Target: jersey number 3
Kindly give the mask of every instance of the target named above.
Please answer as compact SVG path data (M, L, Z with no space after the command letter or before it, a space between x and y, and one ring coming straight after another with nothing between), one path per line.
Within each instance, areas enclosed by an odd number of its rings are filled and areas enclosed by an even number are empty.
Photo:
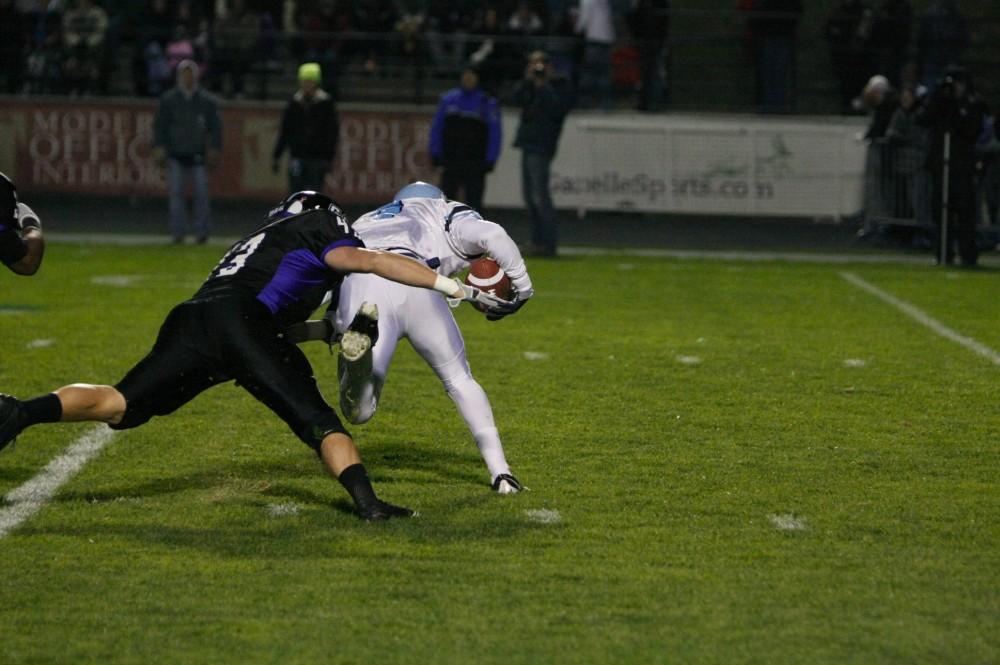
M242 241L233 246L229 252L223 257L213 272L215 276L227 276L232 275L239 271L245 264L251 254L257 249L264 239L265 233L261 233Z

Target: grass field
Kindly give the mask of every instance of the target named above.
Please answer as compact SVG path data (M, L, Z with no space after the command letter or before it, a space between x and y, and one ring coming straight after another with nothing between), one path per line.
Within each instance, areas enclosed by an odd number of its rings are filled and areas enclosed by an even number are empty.
M402 344L374 421L353 430L383 498L419 509L419 519L371 525L351 515L344 491L323 475L316 459L275 417L233 385L215 387L171 417L119 435L41 510L0 542L0 660L4 663L1000 663L1000 366L934 332L844 279L847 270L991 349L1000 349L1000 279L997 272L950 272L919 266L790 264L605 257L530 262L539 297L515 317L491 325L467 307L458 312L475 374L490 394L512 467L531 491L514 497L493 496L473 442L429 369ZM72 381L114 382L147 351L168 308L191 294L222 253L220 248L116 247L52 244L41 273L31 280L0 275L0 390L27 398ZM0 455L0 495L22 485L94 426L62 424L31 429ZM335 401L335 363L324 346L308 349L327 396Z

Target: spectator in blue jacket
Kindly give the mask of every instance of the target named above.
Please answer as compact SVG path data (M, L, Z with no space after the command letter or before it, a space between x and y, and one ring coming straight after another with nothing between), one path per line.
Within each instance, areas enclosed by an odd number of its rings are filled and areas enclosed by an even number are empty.
M434 167L442 167L441 188L449 199L461 200L477 210L481 209L485 186L485 175L492 171L500 153L502 134L499 105L496 99L480 88L478 73L474 67L468 65L461 74L461 85L445 93L442 97L432 123L430 138L430 153Z

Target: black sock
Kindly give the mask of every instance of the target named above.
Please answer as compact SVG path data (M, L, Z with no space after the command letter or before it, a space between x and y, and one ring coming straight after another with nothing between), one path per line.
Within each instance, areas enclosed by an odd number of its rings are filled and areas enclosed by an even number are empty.
M49 394L22 402L21 405L26 416L26 421L25 426L41 423L46 423L59 422L62 415L62 406L58 397L54 392Z
M359 463L348 467L338 476L338 480L348 492L358 507L369 506L378 501L363 464Z

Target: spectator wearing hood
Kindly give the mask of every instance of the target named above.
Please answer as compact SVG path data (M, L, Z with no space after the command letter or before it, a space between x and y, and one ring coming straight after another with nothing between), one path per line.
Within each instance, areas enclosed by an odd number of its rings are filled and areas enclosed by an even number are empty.
M190 182L193 195L193 230L200 245L208 239L210 209L208 187L208 170L217 160L222 144L222 127L215 98L200 88L198 65L191 60L184 60L177 67L177 85L161 96L154 120L153 148L155 157L167 170L170 230L175 244L182 243L188 226L185 198L185 189Z
M461 200L476 210L481 209L485 186L485 175L492 171L500 153L502 132L498 101L480 87L478 72L470 65L461 72L461 85L443 94L431 125L429 149L434 166L442 167L441 188L449 199Z
M325 179L335 157L339 141L339 120L333 97L320 87L323 76L320 65L314 62L301 64L298 72L299 88L288 102L284 111L279 135L272 154L272 172L277 173L280 167L280 159L287 148L290 153L288 168L289 192L306 191L323 191Z

